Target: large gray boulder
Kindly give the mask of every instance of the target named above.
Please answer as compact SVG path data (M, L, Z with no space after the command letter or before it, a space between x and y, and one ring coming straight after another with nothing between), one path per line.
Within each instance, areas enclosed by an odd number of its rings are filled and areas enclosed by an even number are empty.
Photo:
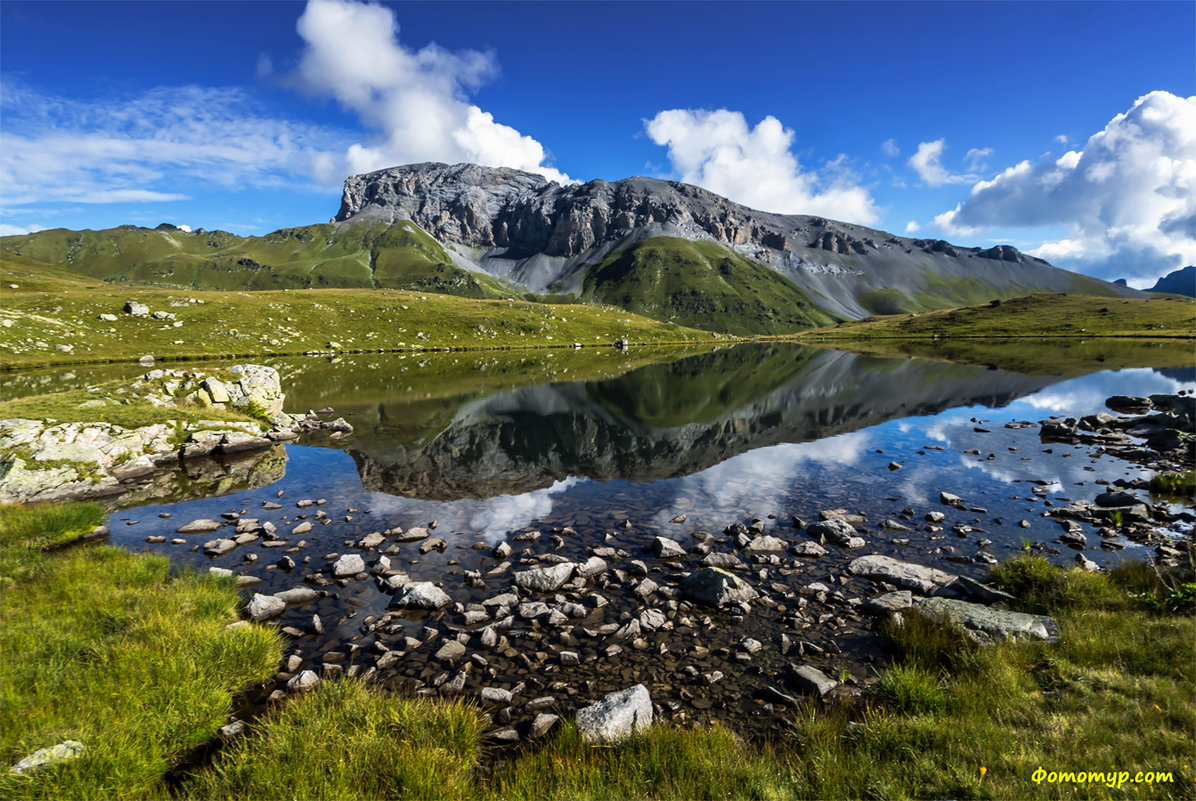
M957 580L958 576L936 569L905 562L884 555L870 555L855 559L848 566L848 570L851 574L880 582L884 582L925 595L929 595Z
M527 591L536 592L554 592L566 583L573 575L577 567L576 563L570 562L563 562L550 567L534 569L514 574L513 581L516 586Z
M366 567L363 558L357 554L344 554L337 559L332 568L334 577L339 578L345 578L354 576L365 571Z
M759 593L750 586L747 582L735 575L717 567L702 567L689 575L681 583L680 588L686 598L697 603L713 606L720 606L741 601L748 602L758 597Z
M576 725L584 741L594 743L610 743L615 742L651 725L653 718L653 709L649 692L644 685L638 684L625 690L608 694L601 701L577 711Z
M949 598L935 597L922 600L915 604L915 609L928 616L948 621L960 627L967 636L982 644L1013 639L1030 640L1057 641L1059 636L1058 624L1051 617L996 609L986 606Z
M391 602L389 607L398 608L410 608L430 610L438 609L451 603L451 598L433 583L425 581L426 582L412 582L399 588Z
M286 601L275 596L256 593L247 606L247 612L251 620L255 622L261 622L281 615L286 607Z

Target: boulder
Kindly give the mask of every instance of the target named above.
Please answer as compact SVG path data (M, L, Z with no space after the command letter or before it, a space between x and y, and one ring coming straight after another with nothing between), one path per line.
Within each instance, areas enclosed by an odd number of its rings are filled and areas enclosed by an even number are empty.
M858 536L854 526L842 519L833 518L810 525L807 530L809 535L817 539L824 539L849 549L863 547L864 541Z
M207 533L218 530L223 525L219 521L208 519L198 519L188 523L177 529L177 533L185 534L200 533Z
M638 684L628 689L608 694L602 700L591 706L578 710L576 718L577 727L584 741L594 743L611 743L622 739L636 731L649 727L653 719L653 710L650 694L644 685Z
M744 550L749 553L765 553L786 551L787 543L779 538L772 536L760 536L750 542Z
M751 601L758 597L758 592L742 579L720 568L712 567L702 567L689 575L681 583L680 588L686 598L697 603L714 606L720 606L741 601Z
M812 541L806 541L793 544L790 548L790 552L797 556L816 558L823 556L827 553L826 549L817 543Z
M149 309L147 305L136 301L128 301L123 307L123 311L127 314L135 316L147 316L149 313Z
M286 601L274 596L255 593L247 606L247 612L251 620L255 622L261 622L281 615L286 607Z
M790 668L790 675L793 683L804 693L822 697L837 687L839 683L824 674L821 670L808 664Z
M339 578L345 578L354 576L365 571L365 564L363 558L357 554L345 554L338 558L333 565L332 569L334 577Z
M652 546L655 556L662 559L684 559L687 555L685 549L677 542L669 538L657 536L653 539Z
M233 551L236 547L236 543L233 539L222 538L210 540L204 543L203 552L207 555L216 557L224 555Z
M925 615L947 620L960 627L967 636L982 644L1012 639L1033 639L1053 642L1058 640L1059 632L1056 622L1051 617L990 608L986 606L949 598L935 597L919 601L914 607Z
M867 601L863 605L862 610L870 614L883 616L893 612L910 608L913 604L912 593L908 590L900 590L883 594Z
M514 574L513 581L516 586L527 591L536 592L554 592L566 583L573 575L577 567L576 563L570 562L563 562L550 567L534 569Z
M438 609L451 603L451 599L446 593L430 581L407 583L398 589L390 604L393 608L412 608L429 610Z
M293 677L287 683L287 689L291 692L303 692L311 690L319 684L320 680L319 676L312 670L305 670Z
M854 559L848 566L848 571L852 574L880 582L884 582L925 595L929 595L955 581L957 576L944 571L905 562L882 555L870 555Z

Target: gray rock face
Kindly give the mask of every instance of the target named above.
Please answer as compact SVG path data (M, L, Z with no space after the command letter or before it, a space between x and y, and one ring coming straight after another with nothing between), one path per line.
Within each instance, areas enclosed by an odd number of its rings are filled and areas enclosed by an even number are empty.
M935 597L919 601L914 608L928 615L946 619L957 625L969 636L982 644L1011 639L1033 639L1053 642L1058 639L1059 633L1056 622L1050 617L990 608L986 606L948 598Z
M702 567L689 575L681 583L680 588L686 598L697 603L713 606L720 606L741 601L748 602L758 597L758 592L742 579L722 569L714 567Z
M563 562L551 567L534 569L514 574L513 581L519 588L534 592L552 592L560 588L572 577L577 567L576 563L570 562Z
M695 186L641 177L562 186L535 174L504 168L426 163L391 168L347 179L336 222L410 220L441 242L463 244L480 253L475 264L493 275L508 277L537 291L556 285L572 290L579 286L586 266L598 263L611 252L651 236L673 236L718 243L778 272L826 300L827 310L858 318L882 309L868 308L857 299L870 289L894 289L909 293L928 290L927 273L952 279L975 278L991 286L996 294L1010 294L1019 283L1054 291L1073 291L1076 277L1007 246L985 250L953 247L944 242L896 237L857 225L798 215L781 215L750 209ZM1106 284L1115 294L1138 295L1134 290Z
M955 581L957 576L943 571L909 563L881 555L871 555L855 559L848 566L848 571L854 575L865 577L875 581L884 582L925 595L931 594L937 590Z
M451 599L446 593L431 582L412 582L399 588L389 606L396 608L413 608L429 610L437 609L451 603Z
M578 710L576 720L579 732L585 741L595 743L609 743L618 741L637 731L652 725L653 712L650 694L644 685L638 684L628 689L609 694L596 704Z

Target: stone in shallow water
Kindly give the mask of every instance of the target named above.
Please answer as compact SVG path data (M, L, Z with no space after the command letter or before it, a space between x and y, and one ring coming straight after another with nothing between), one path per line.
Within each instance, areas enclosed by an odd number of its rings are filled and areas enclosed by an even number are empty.
M333 575L337 578L342 578L354 576L365 571L365 563L361 556L356 554L345 554L338 558L333 567Z
M645 686L638 684L625 690L609 694L596 704L578 710L576 721L578 729L583 739L588 742L607 743L618 741L638 730L650 726L653 719L653 712L651 698Z
M198 519L188 523L177 529L177 533L187 534L198 533L206 533L217 530L223 525L219 521L208 519Z
M402 608L437 609L451 603L451 598L442 590L437 587L431 582L412 582L399 588L395 596L390 603L391 607Z
M695 602L715 606L719 606L740 601L751 601L758 597L758 593L744 580L722 569L713 567L703 567L693 572L681 582L681 589L686 598Z
M851 574L886 583L927 595L955 581L957 576L944 571L905 562L882 555L871 555L855 559L848 566L848 570Z
M247 613L253 622L259 622L279 616L285 610L286 601L274 596L255 593L247 607Z
M663 559L681 559L685 558L687 554L684 548L677 541L664 537L654 537L652 545L653 551L656 557Z
M534 569L514 574L513 579L515 585L527 591L540 592L552 592L560 588L572 577L577 565L572 562L564 562L551 567Z
M831 679L818 669L808 664L791 668L791 674L793 681L803 692L821 697L825 695L838 686L838 682Z

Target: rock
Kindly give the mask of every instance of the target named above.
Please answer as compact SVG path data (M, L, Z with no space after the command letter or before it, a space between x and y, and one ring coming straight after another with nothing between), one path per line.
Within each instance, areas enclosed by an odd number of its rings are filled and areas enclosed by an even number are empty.
M247 612L251 620L255 622L261 622L281 615L286 607L286 602L275 596L255 593L247 606Z
M940 503L955 507L960 507L964 506L964 502L961 497L945 491L940 491Z
M108 322L114 322L118 320L118 318L116 315L105 313L101 313L97 316L100 320Z
M300 536L309 533L313 530L313 524L309 521L303 521L294 527L291 531L291 536Z
M32 754L22 759L11 768L11 772L21 774L33 772L44 766L57 764L75 759L83 755L86 750L82 743L71 740L67 740L53 746L37 750Z
M716 552L710 552L703 557L701 564L708 567L719 568L727 570L736 569L744 569L746 566L742 560L731 554Z
M584 563L577 568L577 575L587 579L600 575L606 571L608 566L605 560L596 556L592 556Z
M986 603L1002 603L1011 604L1016 602L1016 598L1010 594L965 576L960 576L954 584L950 585L946 589L959 589L974 597L979 599Z
M203 544L203 551L206 555L213 556L221 556L233 551L236 547L236 542L231 539L222 538L208 541Z
M294 604L305 603L319 599L321 595L319 591L310 587L301 586L276 593L272 596L288 604Z
M537 738L542 736L548 732L559 720L559 716L551 713L540 713L535 716L529 728L529 738Z
M1063 532L1060 536L1060 541L1066 544L1082 548L1087 546L1087 537L1082 531L1069 529Z
M512 551L510 544L505 541L495 546L492 550L493 557L498 561L504 561L509 557Z
M425 539L429 536L427 529L419 527L415 527L404 531L398 532L394 535L394 539L400 543L406 543L413 542Z
M686 598L697 603L714 606L720 606L737 602L754 600L760 594L742 579L720 568L710 567L702 567L689 575L681 583L680 588Z
M1057 641L1059 634L1057 623L1050 617L990 608L986 606L948 598L935 597L919 601L914 607L929 616L948 620L958 626L972 639L982 644L1011 639L1034 639L1052 642Z
M925 595L931 594L937 590L955 581L957 576L943 571L909 563L881 555L871 555L858 558L849 563L848 570L851 574L864 577L875 581L887 583Z
M455 661L466 655L466 649L464 645L454 640L448 640L439 648L435 654L435 658L444 661Z
M838 683L824 674L821 670L809 665L803 665L790 668L790 675L795 685L804 693L821 697L826 695L837 687Z
M379 532L374 532L369 534L358 542L358 547L365 549L372 549L377 547L383 543L385 539L384 535Z
M1076 554L1076 562L1079 566L1079 567L1088 572L1099 572L1101 569L1099 565L1086 557L1084 554Z
M218 521L209 519L197 519L177 529L177 533L187 534L200 533L207 533L218 530L223 524Z
M573 575L577 567L576 563L570 562L564 562L550 567L534 569L514 574L513 581L516 586L529 592L554 592L566 583Z
M246 729L245 723L239 720L235 720L222 727L218 731L218 736L223 740L231 740L243 735Z
M451 603L451 598L433 583L425 581L409 583L399 588L390 603L391 608L415 608L428 610L437 609Z
M790 552L797 556L816 558L823 556L827 553L826 549L817 543L812 541L804 541L790 545Z
M765 553L786 551L787 544L785 541L773 536L760 536L750 542L744 550L749 553Z
M483 707L509 706L512 701L513 696L511 692L505 689L490 687L485 687L480 692L480 701Z
M1132 494L1124 491L1109 491L1099 495L1094 499L1094 503L1098 506L1104 508L1111 508L1131 506L1140 503L1140 500Z
M841 519L830 519L810 525L807 530L808 534L815 539L825 538L826 540L842 546L851 545L853 540L859 539L856 530L852 525Z
M366 567L363 558L357 554L345 554L338 558L334 564L332 569L334 577L339 578L344 578L354 576L365 571Z
M149 309L147 305L136 301L127 301L122 310L127 314L134 316L147 316L149 313Z
M895 611L911 608L913 604L912 593L908 590L900 590L880 595L865 602L862 607L863 611L870 614L883 616Z
M628 689L608 694L599 702L591 706L578 710L576 718L577 727L584 741L594 743L611 743L622 739L638 730L644 729L651 725L653 718L653 709L650 695L644 685L638 684Z
M319 677L313 670L305 670L288 680L287 685L288 692L306 692L316 687L321 682Z
M657 558L666 559L684 559L687 555L685 550L677 541L664 537L657 536L652 540L652 548L654 553Z

